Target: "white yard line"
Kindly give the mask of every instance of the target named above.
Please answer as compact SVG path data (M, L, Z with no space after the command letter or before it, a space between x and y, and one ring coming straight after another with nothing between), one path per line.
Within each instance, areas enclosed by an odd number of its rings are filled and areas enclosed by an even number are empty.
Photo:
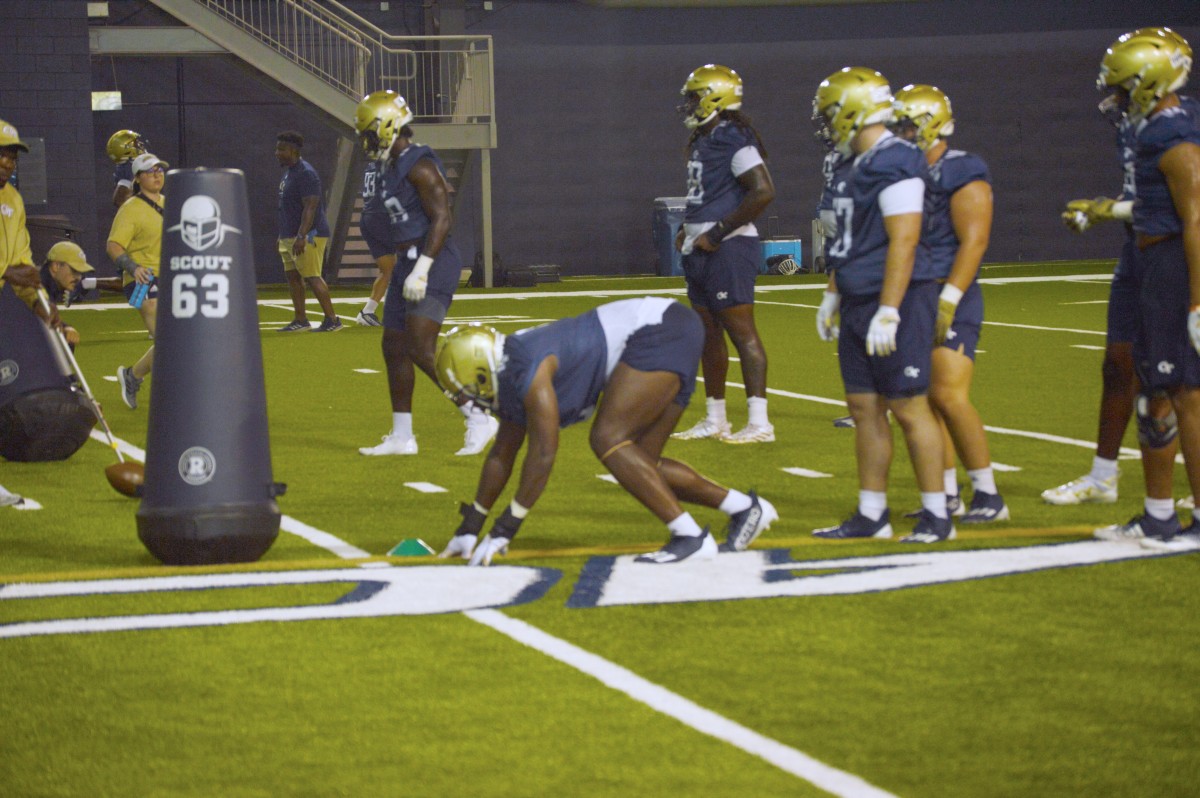
M699 705L614 663L496 610L464 611L465 616L539 652L566 664L660 713L675 719L693 729L737 748L834 795L846 798L894 798L893 794L881 789L854 775L833 767Z

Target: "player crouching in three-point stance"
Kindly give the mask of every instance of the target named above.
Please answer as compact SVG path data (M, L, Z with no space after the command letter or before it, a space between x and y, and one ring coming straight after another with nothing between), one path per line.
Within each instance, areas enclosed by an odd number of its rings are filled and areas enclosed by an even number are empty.
M695 312L670 299L649 297L612 302L577 316L505 336L488 327L472 326L450 331L437 356L437 375L447 392L494 410L500 420L500 428L485 461L473 505L462 504L463 521L441 556L469 557L471 565L489 565L494 556L504 551L546 486L558 448L559 429L595 416L590 435L591 448L622 486L661 520L671 533L663 549L637 557L638 562L667 563L715 557L719 549L711 534L681 507L681 501L719 509L730 516L723 550L742 551L779 516L767 500L721 487L681 462L660 456L693 391L703 339L703 325ZM527 436L529 443L515 496L487 535L475 546L486 517L511 476L517 455Z

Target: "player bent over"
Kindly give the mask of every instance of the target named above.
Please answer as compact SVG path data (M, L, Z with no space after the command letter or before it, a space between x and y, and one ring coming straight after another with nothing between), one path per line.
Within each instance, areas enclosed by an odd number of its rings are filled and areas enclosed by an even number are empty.
M461 505L462 522L441 556L470 558L470 565L485 565L505 550L548 482L558 447L559 429L596 415L589 435L591 448L617 481L666 525L671 535L663 549L637 557L638 562L667 563L715 557L719 549L711 534L680 506L682 501L718 509L730 516L723 550L742 551L779 516L774 507L762 497L721 487L680 461L662 458L662 451L693 393L703 339L703 326L696 313L671 299L651 297L613 302L576 316L507 336L487 327L472 326L451 331L437 354L437 375L446 391L491 409L500 419L500 428L484 463L474 503ZM517 455L527 437L528 447L514 498L476 548L486 517L510 478Z

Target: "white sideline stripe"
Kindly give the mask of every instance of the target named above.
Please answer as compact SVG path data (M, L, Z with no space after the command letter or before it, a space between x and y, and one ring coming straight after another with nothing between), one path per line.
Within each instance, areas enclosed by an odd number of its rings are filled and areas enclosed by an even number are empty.
M1090 335L1107 336L1107 331L1085 330L1070 328L1063 328L1033 325L987 321L986 320L982 323L987 326L993 326L1042 331L1065 333L1072 333Z
M404 486L422 493L428 494L439 493L443 493L448 492L446 488L437 485L429 482L404 482Z
M372 557L370 553L344 541L331 534L315 528L284 514L281 518L280 528L336 555L345 559L356 559Z
M616 664L496 610L472 610L462 613L469 618L493 629L520 643L570 666L610 687L695 730L731 745L763 760L834 795L849 798L896 798L893 794L872 785L859 777L825 764L798 750L778 742L697 704Z
M1078 344L1074 344L1069 346L1072 348L1077 348L1086 350L1101 351L1105 351L1106 347L1092 345Z
M834 475L818 471L797 467L782 467L781 470L792 475L809 478L830 478Z

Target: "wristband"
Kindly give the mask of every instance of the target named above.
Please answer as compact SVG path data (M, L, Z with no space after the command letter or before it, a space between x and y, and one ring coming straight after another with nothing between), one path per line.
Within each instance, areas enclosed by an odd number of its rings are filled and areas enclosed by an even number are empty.
M412 274L422 277L428 275L434 261L430 256L423 254L417 260L412 270Z
M127 253L124 252L114 260L116 266L131 276L135 275L138 265Z
M515 518L522 520L529 514L529 508L527 508L518 503L514 498L510 504L510 511Z
M713 227L705 232L710 242L716 244L721 242L728 234L731 230L730 225L723 219L716 222Z
M941 290L939 298L942 301L946 301L955 306L958 305L963 295L963 291L950 283L946 283Z
M1112 216L1116 220L1128 222L1132 221L1132 212L1133 200L1115 201L1111 209Z

